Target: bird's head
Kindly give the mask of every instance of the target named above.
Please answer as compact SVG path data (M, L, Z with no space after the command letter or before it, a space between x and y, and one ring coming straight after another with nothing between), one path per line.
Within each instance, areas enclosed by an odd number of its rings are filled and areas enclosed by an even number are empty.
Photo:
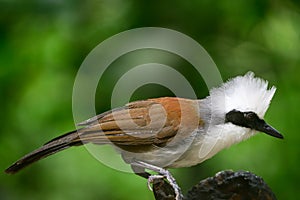
M269 106L271 100L276 90L274 86L268 89L268 82L260 78L254 77L254 73L250 72L243 76L238 76L226 82L221 86L217 88L211 89L210 94L211 110L212 118L215 116L219 117L221 116L223 123L233 125L238 127L249 128L251 133L258 131L263 132L269 135L279 138L283 138L283 136L275 129L269 125L264 121L264 116Z

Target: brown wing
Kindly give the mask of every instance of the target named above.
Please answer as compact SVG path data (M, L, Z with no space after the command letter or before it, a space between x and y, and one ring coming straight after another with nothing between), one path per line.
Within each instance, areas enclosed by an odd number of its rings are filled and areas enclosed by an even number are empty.
M113 143L118 146L129 151L139 152L146 151L154 146L163 146L171 140L177 142L183 138L175 136L180 135L189 134L195 129L203 124L198 115L198 104L196 100L191 100L167 97L167 98L150 99L145 101L140 101L129 103L124 107L115 109L102 114L88 120L80 124L85 127L62 135L53 139L44 145L23 157L6 169L5 173L15 173L34 162L72 146L80 145L88 142L99 144Z
M187 134L196 128L203 122L199 120L197 101L185 99L169 97L164 98L150 99L149 100L132 102L123 107L104 113L79 124L87 127L80 130L78 139L84 143L88 143L90 142L98 144L113 143L119 146L145 146L149 145L164 146L168 141L172 140L179 130L182 130L180 134Z

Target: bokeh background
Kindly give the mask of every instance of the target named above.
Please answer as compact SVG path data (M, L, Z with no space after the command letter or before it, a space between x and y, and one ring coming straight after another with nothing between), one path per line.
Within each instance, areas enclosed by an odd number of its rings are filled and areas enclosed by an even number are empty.
M276 86L278 90L266 115L266 120L283 133L286 139L280 140L261 134L221 152L211 159L195 167L172 170L179 184L186 191L200 180L213 175L220 170L229 169L250 171L264 178L279 199L298 199L300 174L299 169L299 142L300 136L297 125L300 120L299 104L300 74L300 6L298 1L263 1L259 0L247 1L235 1L225 0L217 1L199 0L183 1L178 0L168 1L112 0L90 1L52 1L46 0L12 1L0 0L0 103L1 107L0 122L0 170L2 171L18 158L56 136L75 128L72 115L72 90L77 71L87 54L98 44L113 35L132 28L151 26L169 28L182 32L200 43L209 53L217 65L224 80L251 70ZM100 163L90 155L84 147L76 147L48 158L15 175L0 174L0 200L32 200L43 199L47 200L114 199L153 199L152 193L146 188L146 180L128 173L119 172ZM112 68L106 74L107 84L97 92L97 111L101 112L110 109L110 97L114 82L119 76L121 67ZM199 98L205 97L209 93L201 78L193 75L190 67L180 59L173 65L189 79ZM132 100L173 95L168 89L157 85L147 85L138 89L132 96Z

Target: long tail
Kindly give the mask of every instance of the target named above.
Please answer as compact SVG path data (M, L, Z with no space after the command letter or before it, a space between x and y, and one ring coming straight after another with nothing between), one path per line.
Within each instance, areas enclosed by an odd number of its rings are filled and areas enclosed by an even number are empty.
M81 140L75 140L79 137L77 131L72 131L56 138L55 138L39 148L21 158L12 165L5 170L6 173L13 174L19 171L32 163L37 161L48 156L63 150L69 147L74 146L80 145L83 143L79 141Z

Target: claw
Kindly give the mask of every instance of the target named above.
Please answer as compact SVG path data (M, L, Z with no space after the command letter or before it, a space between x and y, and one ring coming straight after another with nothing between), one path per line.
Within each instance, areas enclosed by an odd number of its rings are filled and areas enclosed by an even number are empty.
M169 183L173 188L176 196L175 197L176 200L182 200L183 198L180 187L177 184L175 179L168 170L167 170L163 168L152 165L141 161L137 161L133 163L133 164L140 167L154 171L160 174L158 175L150 175L148 178L148 188L152 191L151 183L152 184L155 178L156 179L166 178Z
M152 185L154 181L156 179L161 179L166 178L162 175L152 175L148 177L147 185L149 189L149 190L153 191L153 187L152 189L151 183Z

